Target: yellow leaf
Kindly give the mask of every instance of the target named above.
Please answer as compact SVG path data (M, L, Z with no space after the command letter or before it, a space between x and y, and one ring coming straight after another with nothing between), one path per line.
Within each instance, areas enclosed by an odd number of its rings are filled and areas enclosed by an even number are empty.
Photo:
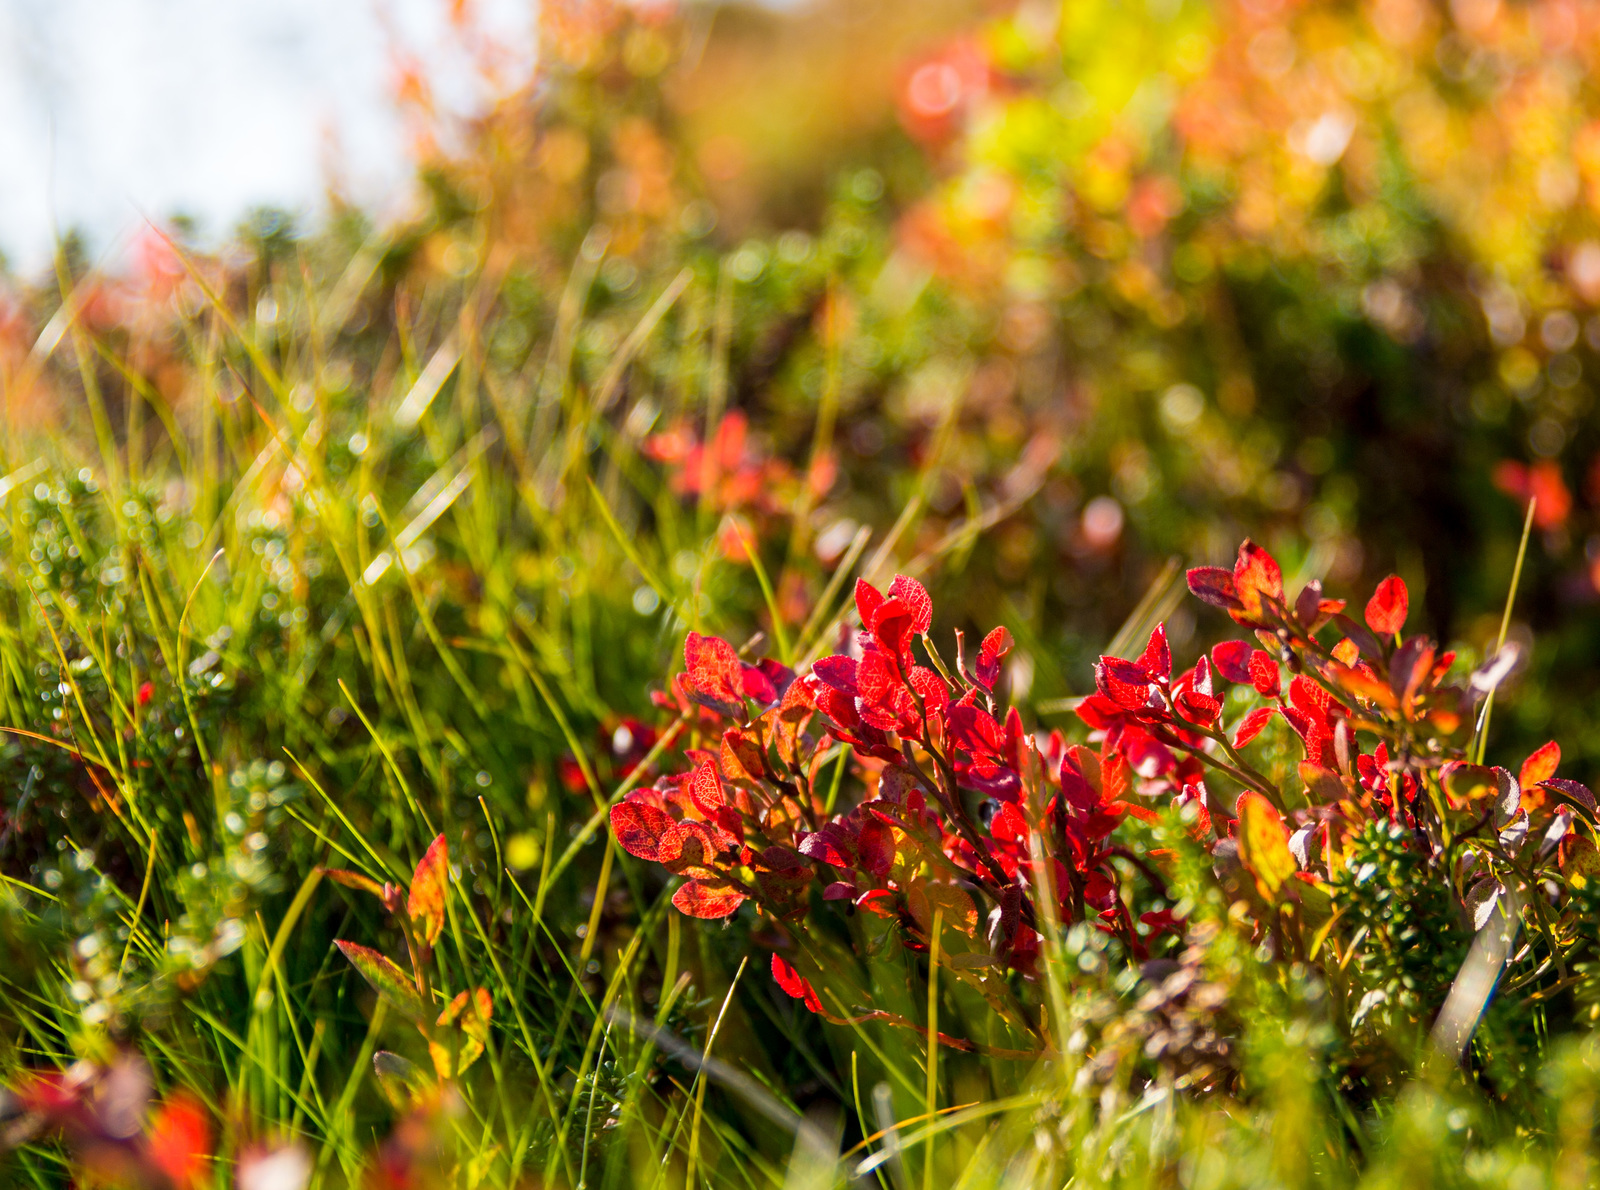
M473 993L463 992L456 995L438 1018L437 1025L442 1032L429 1044L430 1056L439 1075L445 1077L462 1074L483 1052L489 1035L489 1025L492 1015L492 997L486 988L478 987Z
M977 912L970 896L957 885L918 880L907 891L907 905L912 915L925 934L931 931L935 913L942 908L944 924L972 937L977 925Z
M1263 795L1247 790L1239 798L1237 808L1239 823L1238 852L1241 863L1254 878L1261 895L1268 900L1276 900L1284 883L1297 868L1288 846L1289 833L1280 813Z

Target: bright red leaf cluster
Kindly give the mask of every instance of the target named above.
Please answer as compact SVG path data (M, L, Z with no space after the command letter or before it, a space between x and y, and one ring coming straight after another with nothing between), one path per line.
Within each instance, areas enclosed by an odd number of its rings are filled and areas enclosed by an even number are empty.
M1165 805L1183 807L1191 836L1226 866L1244 869L1263 921L1284 901L1322 898L1352 830L1376 816L1391 821L1436 857L1469 835L1473 815L1498 843L1453 875L1465 900L1467 883L1508 880L1502 857L1534 827L1560 842L1575 811L1593 819L1596 804L1586 787L1553 776L1560 752L1553 743L1530 757L1519 775L1470 763L1466 745L1478 704L1510 672L1516 658L1508 648L1457 685L1450 681L1455 659L1424 635L1404 636L1410 599L1398 575L1380 582L1358 623L1314 581L1289 599L1277 560L1246 540L1232 569L1201 567L1188 572L1190 591L1251 631L1253 639L1224 641L1180 672L1159 624L1137 658L1102 657L1095 667L1096 691L1077 706L1089 742L1027 732L1019 712L997 700L1002 663L1013 643L1004 627L985 636L970 666L959 632L953 667L929 640L933 606L921 583L900 575L885 592L858 582L855 605L861 626L845 651L816 660L802 676L773 660L747 661L726 641L690 633L677 689L681 709L697 703L702 745L685 749L689 768L630 794L610 812L615 837L625 850L685 878L672 900L684 913L712 919L731 915L747 900L776 918L801 918L811 909L811 894L897 921L909 946L924 946L936 913L999 961L1027 972L1035 962L1040 911L1047 905L1063 923L1089 921L1143 957L1154 935L1183 926L1168 910L1133 914L1134 874L1163 896L1162 853L1141 853L1117 834L1130 817L1152 820ZM1242 751L1279 717L1298 741L1297 790L1258 770ZM828 811L836 746L849 748L868 794L854 805ZM786 992L822 1012L816 990L785 960L774 956L773 977ZM1573 836L1563 846L1560 862L1595 862Z

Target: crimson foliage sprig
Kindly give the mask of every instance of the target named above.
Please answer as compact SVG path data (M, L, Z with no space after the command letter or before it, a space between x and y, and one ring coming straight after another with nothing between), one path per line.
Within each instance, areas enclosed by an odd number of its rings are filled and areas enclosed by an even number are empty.
M1177 673L1164 627L1158 625L1138 658L1101 657L1094 692L1077 706L1090 742L1069 745L1060 732L1032 735L999 695L1002 664L1013 643L1004 627L985 636L970 666L959 632L952 667L929 640L933 604L919 582L900 575L885 592L859 581L855 606L862 626L843 652L817 660L803 676L771 659L747 663L727 641L690 632L675 695L704 745L685 749L688 768L631 793L610 812L622 848L685 878L672 900L687 915L722 919L748 901L773 918L803 918L812 894L894 920L910 947L925 947L936 914L997 963L1032 972L1044 913L1061 923L1092 922L1142 959L1158 934L1183 928L1170 908L1134 916L1137 882L1164 896L1163 851L1141 851L1117 834L1129 817L1152 820L1162 805L1183 807L1193 840L1210 851L1249 916L1285 958L1343 954L1329 880L1344 871L1351 838L1372 820L1390 821L1481 925L1514 888L1558 961L1580 941L1560 896L1525 897L1553 880L1584 882L1599 868L1593 795L1582 784L1554 776L1560 750L1553 742L1531 756L1518 775L1468 762L1476 708L1516 664L1510 645L1460 683L1451 682L1455 658L1424 635L1403 637L1409 593L1396 575L1380 583L1359 623L1312 581L1290 601L1271 553L1246 540L1233 567L1190 570L1189 590L1252 631L1254 640L1226 640ZM1298 736L1302 757L1289 773L1265 774L1245 750L1278 717ZM837 748L852 752L868 792L856 805L834 807ZM810 984L781 959L773 968L782 987L817 1012L822 1006ZM1247 686L1250 706L1226 723L1227 686Z

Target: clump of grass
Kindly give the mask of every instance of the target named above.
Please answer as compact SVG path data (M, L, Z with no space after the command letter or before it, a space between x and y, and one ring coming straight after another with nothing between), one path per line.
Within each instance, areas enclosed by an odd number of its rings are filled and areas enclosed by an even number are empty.
M723 944L668 919L662 889L609 844L603 811L655 763L648 695L685 627L731 632L764 614L776 636L807 583L818 596L814 635L840 587L800 537L792 547L759 519L744 521L745 566L727 559L723 516L742 512L711 490L686 500L640 452L649 431L668 425L714 438L728 397L734 279L708 256L620 298L593 289L603 252L581 252L567 278L484 270L455 280L411 261L406 232L307 241L267 238L243 267L168 248L170 287L141 331L88 316L102 280L62 262L59 326L11 382L4 446L0 776L11 791L0 832L6 938L4 1071L117 1069L118 1055L140 1054L164 1099L182 1091L216 1124L214 1178L265 1145L303 1148L319 1183L356 1179L393 1116L372 1063L382 1049L425 1061L418 1043L331 948L335 936L394 953L402 940L376 904L317 877L328 866L400 883L439 833L456 861L448 922L433 953L440 996L484 986L496 1003L490 1045L439 1117L457 1174L494 1180L624 1178L642 1143L721 1182L780 1167L789 1145L643 1030L615 1026L621 1009L697 1050L710 1045L706 1011L721 1007L721 1040L785 1102L796 1083L843 1088L797 1025L739 984ZM906 555L923 505L915 497L903 516L834 553L839 581ZM19 1177L43 1185L66 1178L74 1148L46 1139L9 1157ZM960 548L1017 503L1013 497L922 549L930 558ZM28 402L46 401L58 435L29 429Z

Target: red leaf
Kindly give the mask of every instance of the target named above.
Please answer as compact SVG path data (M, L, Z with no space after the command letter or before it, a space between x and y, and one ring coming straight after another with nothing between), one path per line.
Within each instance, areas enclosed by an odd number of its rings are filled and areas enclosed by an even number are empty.
M949 705L949 692L942 678L934 671L926 667L919 666L910 671L909 680L910 687L923 701L924 709L930 718L943 716Z
M1519 775L1519 783L1524 790L1546 782L1555 775L1561 758L1560 745L1553 740L1538 749L1527 758L1521 767Z
M1380 582L1365 609L1365 619L1368 626L1381 637L1395 635L1401 631L1407 618L1409 598L1406 584L1398 575L1391 575Z
M776 702L779 696L776 686L766 673L758 666L741 663L740 689L743 696L751 699L764 707Z
M884 601L884 596L874 587L863 579L858 579L855 588L855 601L859 618L863 627L870 630L878 608Z
M1013 706L1008 709L1004 722L1006 757L1007 762L1012 768L1022 769L1023 743L1025 732L1018 707Z
M895 849L892 828L877 818L869 818L861 829L857 841L857 851L859 867L881 879L886 878L893 865Z
M734 913L746 898L744 894L728 885L719 886L698 880L689 880L672 896L672 904L687 916L708 919L726 918Z
M792 685L796 676L793 670L773 658L764 658L754 666L742 665L743 685L748 695L753 683L765 691L770 689L772 696L765 701L770 702L783 698Z
M1295 618L1303 628L1312 628L1320 617L1320 609L1322 601L1322 585L1320 580L1312 579L1302 590L1295 602Z
M741 664L733 647L721 638L704 636L691 631L686 638L685 647L686 678L694 701L731 717L743 717L744 678Z
M1203 601L1225 610L1234 611L1242 607L1235 585L1233 574L1229 571L1219 567L1200 567L1187 570L1186 579L1190 592Z
M1593 821L1600 813L1600 808L1597 804L1594 794L1583 784L1575 780L1560 778L1548 778L1543 784L1542 788L1558 793L1573 804L1583 809Z
M701 812L709 816L713 815L718 809L727 804L716 765L708 760L698 765L692 775L689 785L689 791L691 799Z
M812 671L820 681L833 690L852 696L858 694L857 677L858 666L856 660L847 656L836 655L822 658L813 663Z
M892 919L896 916L891 907L894 895L889 889L880 888L866 890L853 902L856 908L872 912L879 916Z
M1251 653L1248 666L1251 683L1260 694L1269 697L1277 696L1280 689L1280 673L1278 664L1271 655L1262 650L1256 650Z
M800 852L807 857L843 869L855 867L854 857L855 849L846 829L838 823L831 822L825 824L821 829L806 836L800 845Z
M1158 624L1152 632L1144 651L1136 663L1154 678L1169 679L1172 671L1172 657L1164 624Z
M1238 727L1233 742L1233 747L1241 748L1256 738L1277 711L1275 707L1258 707L1247 714Z
M1183 714L1189 721L1207 727L1220 715L1222 708L1221 700L1191 689L1181 691L1175 695L1175 700Z
M1029 826L1027 820L1015 803L1002 802L999 809L990 820L989 829L993 838L1002 843L1026 842L1029 835Z
M424 941L430 946L435 943L444 926L445 916L445 899L449 870L448 848L444 834L440 834L432 843L414 871L408 899L407 912Z
M1002 727L986 712L976 707L958 704L949 711L949 732L953 745L978 755L998 760L1005 756L1005 741Z
M894 730L901 724L898 709L899 698L906 691L901 676L887 653L874 649L865 653L857 668L861 716L868 723L885 731Z
M892 598L898 598L911 611L913 632L918 635L926 634L931 627L932 605L930 597L920 582L907 576L897 575L891 583L887 593Z
M801 976L791 964L775 953L772 957L771 968L774 979L782 990L792 998L801 999L809 1010L815 1013L822 1013L822 1004L808 981Z
M1121 752L1111 751L1101 759L1101 796L1104 803L1120 802L1126 799L1131 790L1132 774L1130 767Z
M183 1190L200 1182L210 1163L210 1127L204 1112L196 1102L186 1096L179 1095L170 1099L159 1109L150 1125L147 1140L150 1161L163 1172L173 1185Z
M823 686L816 691L819 709L838 727L848 731L861 723L854 697L827 686Z
M1100 799L1099 793L1079 769L1073 756L1069 753L1062 761L1060 772L1060 779L1063 795L1068 803L1076 809L1086 813L1093 810L1099 803Z
M973 677L978 684L991 691L999 675L1001 661L1013 647L1013 638L1004 626L993 629L981 643Z
M1252 679L1249 668L1249 659L1254 649L1245 641L1231 640L1219 644L1212 649L1211 658L1219 674L1231 682L1242 684L1250 684Z
M624 800L610 809L611 826L618 843L630 855L650 861L658 860L661 839L676 823L664 810L646 803Z
M1149 702L1150 680L1149 674L1141 667L1124 659L1102 656L1095 667L1096 683L1100 692L1123 710L1134 711L1144 709Z
M1390 685L1395 695L1402 699L1410 698L1417 691L1432 672L1435 655L1435 648L1427 637L1418 635L1408 639L1396 652L1390 663Z
M881 647L897 656L908 656L914 634L915 613L912 608L897 596L891 595L878 606L869 629Z

